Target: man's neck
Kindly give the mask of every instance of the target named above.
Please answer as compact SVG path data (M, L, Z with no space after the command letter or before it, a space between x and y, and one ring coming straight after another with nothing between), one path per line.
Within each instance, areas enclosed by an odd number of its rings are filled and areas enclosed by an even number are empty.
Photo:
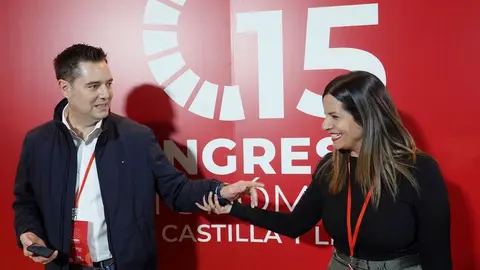
M77 136L83 139L94 130L95 126L98 122L87 121L78 116L67 108L66 113L66 120L70 126L73 131L77 134Z

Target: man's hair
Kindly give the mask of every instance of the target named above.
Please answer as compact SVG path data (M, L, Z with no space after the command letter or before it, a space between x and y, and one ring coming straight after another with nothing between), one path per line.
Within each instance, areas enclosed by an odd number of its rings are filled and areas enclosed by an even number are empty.
M63 51L55 57L54 62L54 67L57 80L63 79L71 83L78 77L81 76L81 72L78 66L80 62L99 62L103 61L108 62L106 54L101 47L96 47L85 44L74 44Z

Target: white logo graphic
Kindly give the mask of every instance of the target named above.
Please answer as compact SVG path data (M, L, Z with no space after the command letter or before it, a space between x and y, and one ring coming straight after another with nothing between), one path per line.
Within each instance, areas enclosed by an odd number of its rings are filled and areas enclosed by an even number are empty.
M382 64L378 58L371 53L357 48L330 48L330 29L336 27L378 25L378 4L363 4L357 5L319 7L309 8L307 21L304 62L304 70L328 70L335 69L368 71L376 75L386 84L386 73ZM284 79L283 22L281 10L242 13L236 14L236 33L257 33L258 65L258 102L260 119L280 119L284 118L285 103L284 98ZM158 84L163 85L175 74L186 68L185 72L164 88L169 97L180 106L185 107L192 95L197 84L201 83L199 91L188 108L190 112L206 118L213 119L216 106L219 85L201 78L192 70L188 68L180 51L149 61L149 66ZM144 15L144 24L177 26L180 13L187 0L169 0L177 5L178 9L156 0L148 0ZM246 119L238 85L226 85L221 99L219 120L226 121L234 121ZM146 55L151 55L178 47L177 32L162 30L143 30L144 51ZM325 117L322 104L322 96L306 88L297 104L297 109L307 114L318 117Z

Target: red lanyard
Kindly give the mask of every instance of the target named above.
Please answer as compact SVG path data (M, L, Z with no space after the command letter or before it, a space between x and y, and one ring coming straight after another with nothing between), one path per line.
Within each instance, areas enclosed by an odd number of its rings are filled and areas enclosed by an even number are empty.
M350 162L348 162L348 186L347 209L347 229L348 237L350 252L350 257L353 257L354 252L354 248L357 240L359 229L369 201L371 197L373 188L373 184L372 186L367 194L360 213L357 219L357 220L354 233L352 237L351 222L351 179L350 166Z
M78 207L79 200L84 188L87 178L94 160L95 156L95 152L93 152L88 164L80 187L79 190L76 195L75 202L75 209L79 208Z

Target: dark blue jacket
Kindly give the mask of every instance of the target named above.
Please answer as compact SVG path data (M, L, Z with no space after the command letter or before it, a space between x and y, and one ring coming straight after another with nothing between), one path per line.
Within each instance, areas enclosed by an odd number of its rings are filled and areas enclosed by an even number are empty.
M153 133L149 128L124 117L111 113L102 123L102 133L98 139L95 151L96 161L107 226L110 249L119 270L156 270L155 201L156 192L173 211L189 212L198 211L195 202L201 202L203 195L215 190L220 183L216 180L195 180L191 181L171 164L160 147ZM58 258L46 266L46 270L69 270L67 262L72 232L71 218L76 184L77 160L76 148L69 130L62 122L62 112L67 102L64 98L55 108L54 119L28 132L25 138L14 187L14 225L18 239L23 232L33 232L45 241L48 247L59 251Z

